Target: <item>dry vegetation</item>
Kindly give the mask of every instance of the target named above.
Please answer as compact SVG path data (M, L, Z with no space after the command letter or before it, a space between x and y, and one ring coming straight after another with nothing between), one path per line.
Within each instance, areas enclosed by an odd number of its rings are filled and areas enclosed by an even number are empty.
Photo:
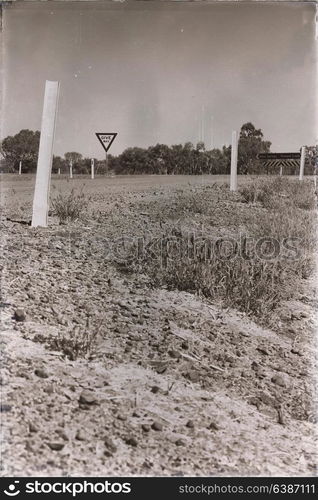
M98 178L93 181L53 179L52 202L48 228L30 228L25 222L31 215L33 184L31 176L11 176L2 187L2 210L0 214L3 256L1 318L3 350L2 391L4 418L3 475L12 475L226 475L311 475L317 472L315 377L317 370L314 350L315 324L314 256L316 247L316 204L312 183L285 178L239 178L240 191L231 194L223 176L137 176L122 178ZM262 259L254 246L263 237L274 239L281 251L270 259L271 240L262 246ZM290 242L292 249L283 245L287 238L299 238Z
M235 194L229 194L227 185L209 187L197 192L178 190L170 205L155 206L162 218L167 216L173 219L173 225L166 223L159 236L161 247L159 252L147 254L137 263L132 259L132 268L146 272L152 277L155 286L166 286L170 289L175 289L196 293L213 301L221 299L226 306L235 307L267 323L274 309L279 308L281 302L293 298L301 279L311 276L314 269L314 253L316 246L316 214L314 210L316 199L311 181L302 183L278 177L253 181L239 189L240 198ZM214 227L217 223L213 221L218 202L226 200L253 204L255 211L250 211L244 222L243 232L221 233L216 241L214 237ZM198 214L203 217L203 226L184 224L184 220L192 217L193 223ZM222 219L224 226L231 226L231 213L227 222ZM254 247L250 253L248 246L252 241Z

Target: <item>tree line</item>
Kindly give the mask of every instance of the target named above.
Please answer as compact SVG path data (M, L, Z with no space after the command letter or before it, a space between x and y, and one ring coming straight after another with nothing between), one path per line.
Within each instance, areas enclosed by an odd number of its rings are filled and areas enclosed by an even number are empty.
M111 173L116 175L137 174L187 174L191 175L208 174L230 174L231 146L224 145L221 149L215 148L208 150L203 142L199 142L195 145L190 142L184 144L178 144L169 146L164 144L157 144L148 148L130 147L117 156L109 154L107 162L94 159L96 175ZM32 172L36 170L38 150L40 137L40 132L24 129L14 136L8 136L2 141L1 152L6 171L18 171L20 160L23 165L23 172ZM242 125L240 131L238 147L238 174L276 173L278 172L265 172L261 162L258 158L258 154L270 152L271 142L264 140L262 129L256 129L253 123L249 122ZM83 157L79 152L68 152L63 156L53 156L52 173L69 174L69 164L72 163L74 174L90 174L91 158ZM295 172L284 172L291 174Z

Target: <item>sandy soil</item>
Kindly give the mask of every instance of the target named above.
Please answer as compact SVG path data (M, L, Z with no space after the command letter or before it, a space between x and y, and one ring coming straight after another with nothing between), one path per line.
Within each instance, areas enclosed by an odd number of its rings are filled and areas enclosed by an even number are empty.
M304 282L292 302L281 305L276 326L270 329L260 325L242 313L185 292L155 288L147 275L126 272L106 253L96 252L95 240L155 231L162 222L155 208L165 199L168 206L177 188L197 191L224 179L177 176L170 178L158 176L66 181L53 179L52 191L85 184L84 189L92 195L90 209L82 220L65 226L52 216L48 228L32 228L24 223L30 217L33 177L3 176L1 223L2 245L1 350L2 362L1 391L2 475L238 475L317 475L317 443L315 385L317 362L315 319L317 305L313 280ZM69 342L70 337L82 339L86 333L91 336L91 347L84 358L76 358ZM227 199L221 207L244 217L246 208Z

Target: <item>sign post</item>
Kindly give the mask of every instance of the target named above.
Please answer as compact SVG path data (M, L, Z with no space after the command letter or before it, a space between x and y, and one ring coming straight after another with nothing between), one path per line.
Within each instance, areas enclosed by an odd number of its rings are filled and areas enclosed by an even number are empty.
M305 161L306 151L306 147L304 146L302 146L301 150L300 167L299 176L299 180L303 180L304 172Z
M232 138L231 157L231 163L230 184L230 191L236 191L237 189L237 167L238 147L237 132L233 130L232 134Z
M282 153L258 153L258 159L262 161L262 166L267 169L267 174L270 168L272 172L279 170L279 175L283 175L283 170L288 172L292 171L297 172L299 168L299 161L301 157L299 152L286 152Z
M91 179L94 179L94 160L92 157L91 162Z
M106 172L108 169L108 162L107 153L115 139L117 135L117 133L95 133L102 146L105 151L106 156L105 158Z
M32 227L41 226L47 227L48 217L49 194L53 154L53 147L55 128L59 90L59 82L55 81L46 81L45 90L40 139L35 186L33 204Z

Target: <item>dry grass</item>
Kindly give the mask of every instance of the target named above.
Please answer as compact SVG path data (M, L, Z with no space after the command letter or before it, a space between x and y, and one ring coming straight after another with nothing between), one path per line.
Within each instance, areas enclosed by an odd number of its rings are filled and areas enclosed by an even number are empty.
M74 326L66 332L59 331L57 338L53 339L51 347L60 351L71 360L73 361L80 358L91 359L96 351L98 335L101 329L102 321L100 321L99 325L95 328L91 326L88 320L85 328L78 326Z
M239 191L245 202L260 204L259 210L250 210L247 218L245 215L245 235L236 234L235 253L229 259L217 253L213 236L201 235L197 251L191 254L191 258L186 250L189 245L189 233L182 230L182 219L177 226L165 225L159 239L164 240L175 237L177 243L169 247L169 256L162 251L154 257L147 254L139 261L139 270L147 272L151 277L155 286L161 286L196 293L212 300L222 300L225 305L234 307L262 320L268 319L272 311L284 300L291 299L299 288L302 279L310 277L314 269L314 254L316 247L316 213L314 209L316 202L311 182L300 183L284 178L269 179L252 182ZM213 189L203 189L201 197L197 191L195 198L191 192L188 196L184 192L173 201L173 206L178 208L178 216L187 216L198 213L209 214ZM254 251L243 254L242 250L248 238L252 238ZM232 203L237 206L237 196L233 195ZM223 191L218 187L216 195Z
M51 203L52 212L59 218L60 223L65 223L68 221L74 221L80 218L85 210L86 210L89 202L89 198L83 191L83 189L78 192L77 193L74 188L70 192L60 193L54 197Z

